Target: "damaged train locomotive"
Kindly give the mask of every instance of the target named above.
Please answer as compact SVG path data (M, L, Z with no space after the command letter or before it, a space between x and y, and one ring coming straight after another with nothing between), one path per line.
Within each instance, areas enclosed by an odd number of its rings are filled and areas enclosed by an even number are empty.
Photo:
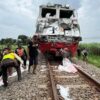
M51 54L55 56L60 56L60 52L62 48L63 49L65 50L71 54L71 56L75 56L78 47L79 41L81 41L80 27L78 21L78 16L76 10L72 8L68 5L64 6L59 4L50 5L50 4L48 5L41 5L39 11L39 16L37 20L37 25L36 32L35 36L36 34L39 38L39 49L40 49L42 53L47 53Z

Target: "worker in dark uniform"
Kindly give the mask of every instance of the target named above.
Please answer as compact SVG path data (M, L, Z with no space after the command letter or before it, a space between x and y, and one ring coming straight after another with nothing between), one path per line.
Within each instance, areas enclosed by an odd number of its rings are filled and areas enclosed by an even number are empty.
M18 77L18 81L22 80L21 79L21 73L20 66L17 62L16 59L20 61L21 63L22 64L23 64L23 60L16 54L12 52L11 51L9 48L5 48L4 52L5 54L3 57L2 61L0 65L2 71L2 75L4 86L5 87L9 86L8 85L7 79L8 79L7 69L10 67L15 67L15 68L17 72Z
M2 61L3 55L0 51L0 64ZM2 75L2 71L0 66L0 77Z
M28 49L27 47L28 52L29 66L28 71L30 74L30 67L33 66L33 74L35 74L35 72L38 62L38 44L37 37L35 35L30 42L28 44Z
M87 60L88 52L86 48L83 48L82 52L83 60L84 61L86 61L87 63L88 58Z
M81 49L79 48L78 47L77 52L78 60L81 56Z
M0 52L0 63L2 60L3 55L1 51Z

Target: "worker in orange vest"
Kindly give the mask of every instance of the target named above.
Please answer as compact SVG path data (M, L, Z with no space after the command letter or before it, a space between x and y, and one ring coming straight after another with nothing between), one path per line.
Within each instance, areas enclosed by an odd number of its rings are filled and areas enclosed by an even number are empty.
M18 48L16 48L15 53L20 57L21 57L24 62L24 66L26 69L26 66L27 54L24 48L19 44L18 43ZM18 63L20 63L19 61Z

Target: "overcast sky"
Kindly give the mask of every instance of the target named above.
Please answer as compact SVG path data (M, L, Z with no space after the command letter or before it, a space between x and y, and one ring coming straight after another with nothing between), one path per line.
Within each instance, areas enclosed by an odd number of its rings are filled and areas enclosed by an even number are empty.
M17 38L19 34L24 34L28 36L32 36L35 32L36 21L38 16L38 12L39 5L43 4L52 3L52 4L55 3L64 4L64 5L68 3L69 4L78 11L78 16L79 22L81 29L82 37L89 38L94 38L91 40L100 40L100 24L99 26L100 20L100 0L1 0L0 3L0 39L3 38L7 38L5 37L12 38Z

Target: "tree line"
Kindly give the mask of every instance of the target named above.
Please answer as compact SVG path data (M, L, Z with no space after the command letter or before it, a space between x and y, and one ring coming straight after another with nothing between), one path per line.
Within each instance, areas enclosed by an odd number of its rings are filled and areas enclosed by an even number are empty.
M19 44L26 45L28 43L29 39L29 37L25 35L19 35L17 39L9 38L2 38L0 41L0 45L14 45Z

